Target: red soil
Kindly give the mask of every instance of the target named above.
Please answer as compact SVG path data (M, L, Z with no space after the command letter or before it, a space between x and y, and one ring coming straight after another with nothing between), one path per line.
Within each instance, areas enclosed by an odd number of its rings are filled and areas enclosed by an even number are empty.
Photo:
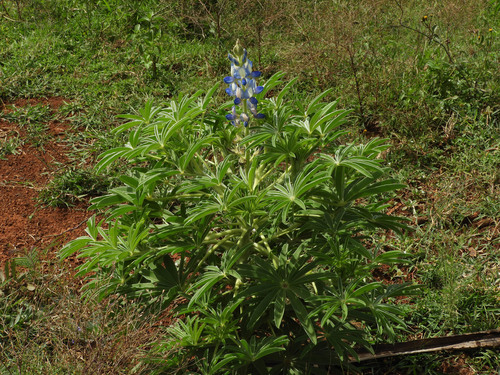
M54 120L49 122L50 130L49 142L40 147L35 147L28 143L21 146L15 155L7 155L4 160L0 160L0 270L7 259L24 255L33 250L39 252L41 257L53 258L64 243L84 234L85 223L92 213L86 211L86 203L72 208L60 208L44 207L37 202L38 192L47 185L53 173L60 167L55 163L63 163L68 161L67 156L68 148L64 142L66 134L71 131L68 124L63 121ZM64 99L58 97L46 99L21 99L14 102L0 105L0 113L4 114L12 110L12 105L18 108L28 105L47 104L54 113L64 104ZM23 137L24 131L18 124L0 120L0 138L4 139L15 133Z

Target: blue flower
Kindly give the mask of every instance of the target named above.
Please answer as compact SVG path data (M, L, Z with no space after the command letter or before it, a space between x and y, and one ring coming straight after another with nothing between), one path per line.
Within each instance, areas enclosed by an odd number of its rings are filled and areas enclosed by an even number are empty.
M229 85L225 90L228 95L234 97L234 104L231 114L226 115L226 118L231 121L234 127L242 123L245 127L248 126L249 119L249 113L255 118L260 119L266 117L262 114L258 113L257 106L258 102L254 95L258 94L263 91L263 86L258 86L255 79L262 74L258 71L253 71L253 63L247 57L247 53L246 49L242 48L238 40L232 54L227 54L231 64L231 76L225 77L223 82ZM239 105L242 109L242 113L238 115L236 109Z

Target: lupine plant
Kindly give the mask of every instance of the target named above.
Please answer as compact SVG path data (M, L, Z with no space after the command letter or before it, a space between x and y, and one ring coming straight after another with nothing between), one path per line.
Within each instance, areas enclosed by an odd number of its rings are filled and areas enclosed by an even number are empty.
M294 80L283 86L283 73L274 74L262 87L257 85L258 72L254 72L245 50L238 44L230 55L231 75L223 79L233 100L217 108L210 104L220 85L215 86L204 95L200 92L173 100L164 108L148 103L138 114L120 116L128 121L117 127L115 133L128 133L128 141L124 146L108 150L101 155L96 170L103 170L119 159L130 165L130 172L120 177L123 185L92 201L92 209L106 210L100 223L93 218L88 221L87 235L68 243L61 252L63 259L76 253L86 261L79 268L79 275L88 275L87 292L95 291L102 297L117 292L143 302L166 307L173 302L179 315L165 344L167 349L177 348L177 355L165 366L186 363L192 373L324 373L356 356L355 347L369 347L378 338L391 338L395 328L404 326L400 310L391 302L395 297L409 293L412 285L387 285L374 279L373 271L382 265L408 262L403 254L395 251L382 251L370 241L375 230L399 232L406 228L399 218L385 214L387 196L403 186L393 179L384 178L386 169L378 155L388 147L382 139L374 139L363 145L341 144L338 138L347 134L342 128L350 112L324 100L330 93L330 89L306 103L285 100ZM272 89L276 96L266 98Z

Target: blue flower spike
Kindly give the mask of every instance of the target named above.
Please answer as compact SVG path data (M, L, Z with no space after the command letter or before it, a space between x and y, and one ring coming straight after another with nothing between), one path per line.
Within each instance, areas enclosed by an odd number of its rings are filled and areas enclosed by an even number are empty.
M253 96L263 91L263 86L258 86L254 78L260 77L261 72L257 71L253 71L253 63L247 57L247 51L240 44L238 39L233 50L233 54L229 53L228 58L231 63L231 76L225 77L223 81L230 86L225 89L226 93L234 98L234 105L231 113L225 116L235 126L242 124L247 128L250 118L249 114L258 119L266 118L264 114L258 113L257 106L258 100ZM241 113L237 115L236 107L241 107Z

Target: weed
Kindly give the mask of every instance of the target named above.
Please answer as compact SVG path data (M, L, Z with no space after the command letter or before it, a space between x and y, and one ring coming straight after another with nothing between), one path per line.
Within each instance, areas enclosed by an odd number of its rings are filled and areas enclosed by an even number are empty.
M51 118L51 110L49 105L38 104L33 106L29 105L18 108L16 106L12 106L10 111L4 114L0 117L8 121L13 122L23 127L30 125L34 123L41 123L49 121Z
M155 328L153 323L132 303L119 298L112 298L99 304L93 299L82 300L72 285L69 277L71 270L54 263L38 260L30 263L28 258L14 260L26 271L3 282L0 286L3 292L0 296L0 349L0 373L34 373L109 374L142 373L152 373L157 365L142 361L146 356L147 348L161 336L161 328Z
M5 160L6 155L15 155L19 153L18 149L23 145L23 142L18 133L19 132L8 132L3 139L0 139L0 160Z
M26 133L22 141L29 143L35 147L42 147L48 140L50 136L48 132L49 129L48 122L52 117L50 106L38 104L33 106L28 105L20 108L13 106L10 112L3 114L1 118L17 124ZM19 143L14 140L6 142L7 146L11 148L17 146ZM5 144L2 148L6 148Z
M69 167L54 176L49 183L39 194L38 199L41 204L49 206L62 207L66 207L71 206L86 199L104 194L112 186L112 181L109 177L96 174L93 170L77 167Z

